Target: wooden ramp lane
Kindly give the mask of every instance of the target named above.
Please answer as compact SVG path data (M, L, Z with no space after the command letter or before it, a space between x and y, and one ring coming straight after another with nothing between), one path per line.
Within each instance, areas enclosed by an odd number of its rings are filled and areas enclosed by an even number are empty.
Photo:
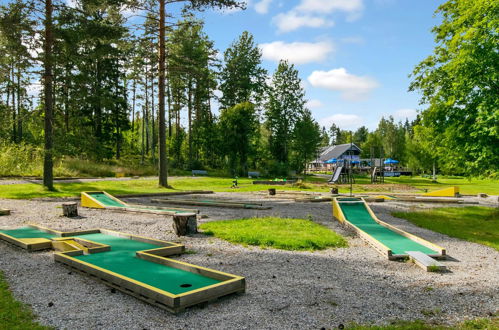
M157 208L138 205L130 205L104 191L94 191L90 192L81 192L81 207L107 209L126 212L141 213L149 213L163 215L173 215L181 213L199 213L198 210L172 208Z
M26 240L43 240L42 244L47 242L57 251L54 256L55 261L59 262L73 269L97 279L108 285L149 303L174 313L181 312L187 307L210 301L229 294L245 292L245 278L227 273L175 260L171 256L182 254L185 250L185 245L102 229L98 229L75 232L62 232L34 225L23 228L0 230L0 239L32 251Z
M411 258L407 251L418 252L419 261L423 264L428 262L428 260L421 258L420 255L437 258L445 258L446 253L445 249L437 245L427 241L415 235L411 234L378 219L363 198L333 198L333 216L341 222L351 227L367 242L390 260Z

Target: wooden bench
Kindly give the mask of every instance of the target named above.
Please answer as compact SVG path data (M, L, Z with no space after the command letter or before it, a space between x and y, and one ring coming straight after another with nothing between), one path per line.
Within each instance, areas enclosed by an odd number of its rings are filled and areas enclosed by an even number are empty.
M446 266L443 264L423 253L419 251L406 251L406 252L409 256L410 260L412 260L415 264L424 269L427 271L441 271L446 270Z
M252 172L248 172L248 178L259 178L260 176L260 172L256 171Z
M205 170L192 170L192 174L193 176L200 175L208 175L208 172Z

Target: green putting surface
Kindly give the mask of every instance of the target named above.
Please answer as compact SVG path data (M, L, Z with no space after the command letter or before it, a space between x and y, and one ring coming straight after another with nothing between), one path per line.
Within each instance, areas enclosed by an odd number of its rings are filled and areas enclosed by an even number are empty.
M185 211L165 209L150 208L144 207L128 206L123 203L116 200L101 192L92 192L87 194L102 204L107 207L119 207L140 210L147 210L168 212L183 213L191 213L191 211Z
M355 201L355 199L343 199L338 202L344 215L348 221L374 238L392 250L392 254L407 254L406 251L419 251L426 254L439 254L438 252L428 248L377 223L371 216L368 211L363 202L353 203L351 201ZM342 201L350 201L349 203L342 203Z
M194 273L158 264L137 258L134 254L138 251L159 248L159 246L114 236L98 233L100 234L90 234L80 235L76 237L93 241L111 246L111 251L86 255L76 256L74 258L119 274L132 279L149 285L173 294L179 294L198 289L215 284L220 283L220 281Z
M126 205L111 198L107 195L101 192L97 192L99 193L88 193L89 197L90 196L105 206L110 207L126 207Z
M45 232L39 230L31 227L21 227L21 228L10 230L0 230L0 233L3 233L15 238L19 239L26 238L44 238L49 239L54 238L59 236Z

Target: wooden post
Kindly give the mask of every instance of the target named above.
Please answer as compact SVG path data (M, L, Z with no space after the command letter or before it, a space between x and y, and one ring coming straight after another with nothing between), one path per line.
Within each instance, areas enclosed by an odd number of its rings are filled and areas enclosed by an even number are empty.
M10 215L10 210L6 209L4 209L0 208L0 215Z
M78 216L78 214L77 203L63 203L62 205L63 211L63 215L67 217L74 217Z
M177 236L183 236L197 233L197 219L196 214L192 213L181 213L173 215L173 228Z

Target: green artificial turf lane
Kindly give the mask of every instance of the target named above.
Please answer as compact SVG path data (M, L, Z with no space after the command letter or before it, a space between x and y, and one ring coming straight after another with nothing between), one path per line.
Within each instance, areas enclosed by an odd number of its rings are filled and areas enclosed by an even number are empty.
M99 233L100 234L91 234L79 235L78 237L104 244L111 245L111 251L73 257L80 260L144 283L173 294L179 294L214 284L220 283L220 281L197 274L182 270L158 264L137 258L134 254L138 251L157 248L159 246L128 239ZM181 287L185 284L192 285L188 287Z
M103 193L89 193L90 196L99 202L106 206L117 207L125 207L125 205L111 198L110 197Z
M30 227L21 227L21 228L10 230L1 230L0 232L19 239L26 238L43 238L50 239L58 236Z
M105 194L103 193L89 193L90 196L106 206L115 207L127 207L127 206L111 198ZM191 213L191 211L181 211L177 210L161 209L154 208L140 207L129 207L132 209L143 210L147 210L162 211L167 212L167 211L179 213Z
M428 248L381 225L376 222L371 216L363 203L340 203L339 204L345 216L349 222L361 229L377 240L379 241L392 250L393 254L406 254L406 251L419 251L426 254L438 254L438 252Z

